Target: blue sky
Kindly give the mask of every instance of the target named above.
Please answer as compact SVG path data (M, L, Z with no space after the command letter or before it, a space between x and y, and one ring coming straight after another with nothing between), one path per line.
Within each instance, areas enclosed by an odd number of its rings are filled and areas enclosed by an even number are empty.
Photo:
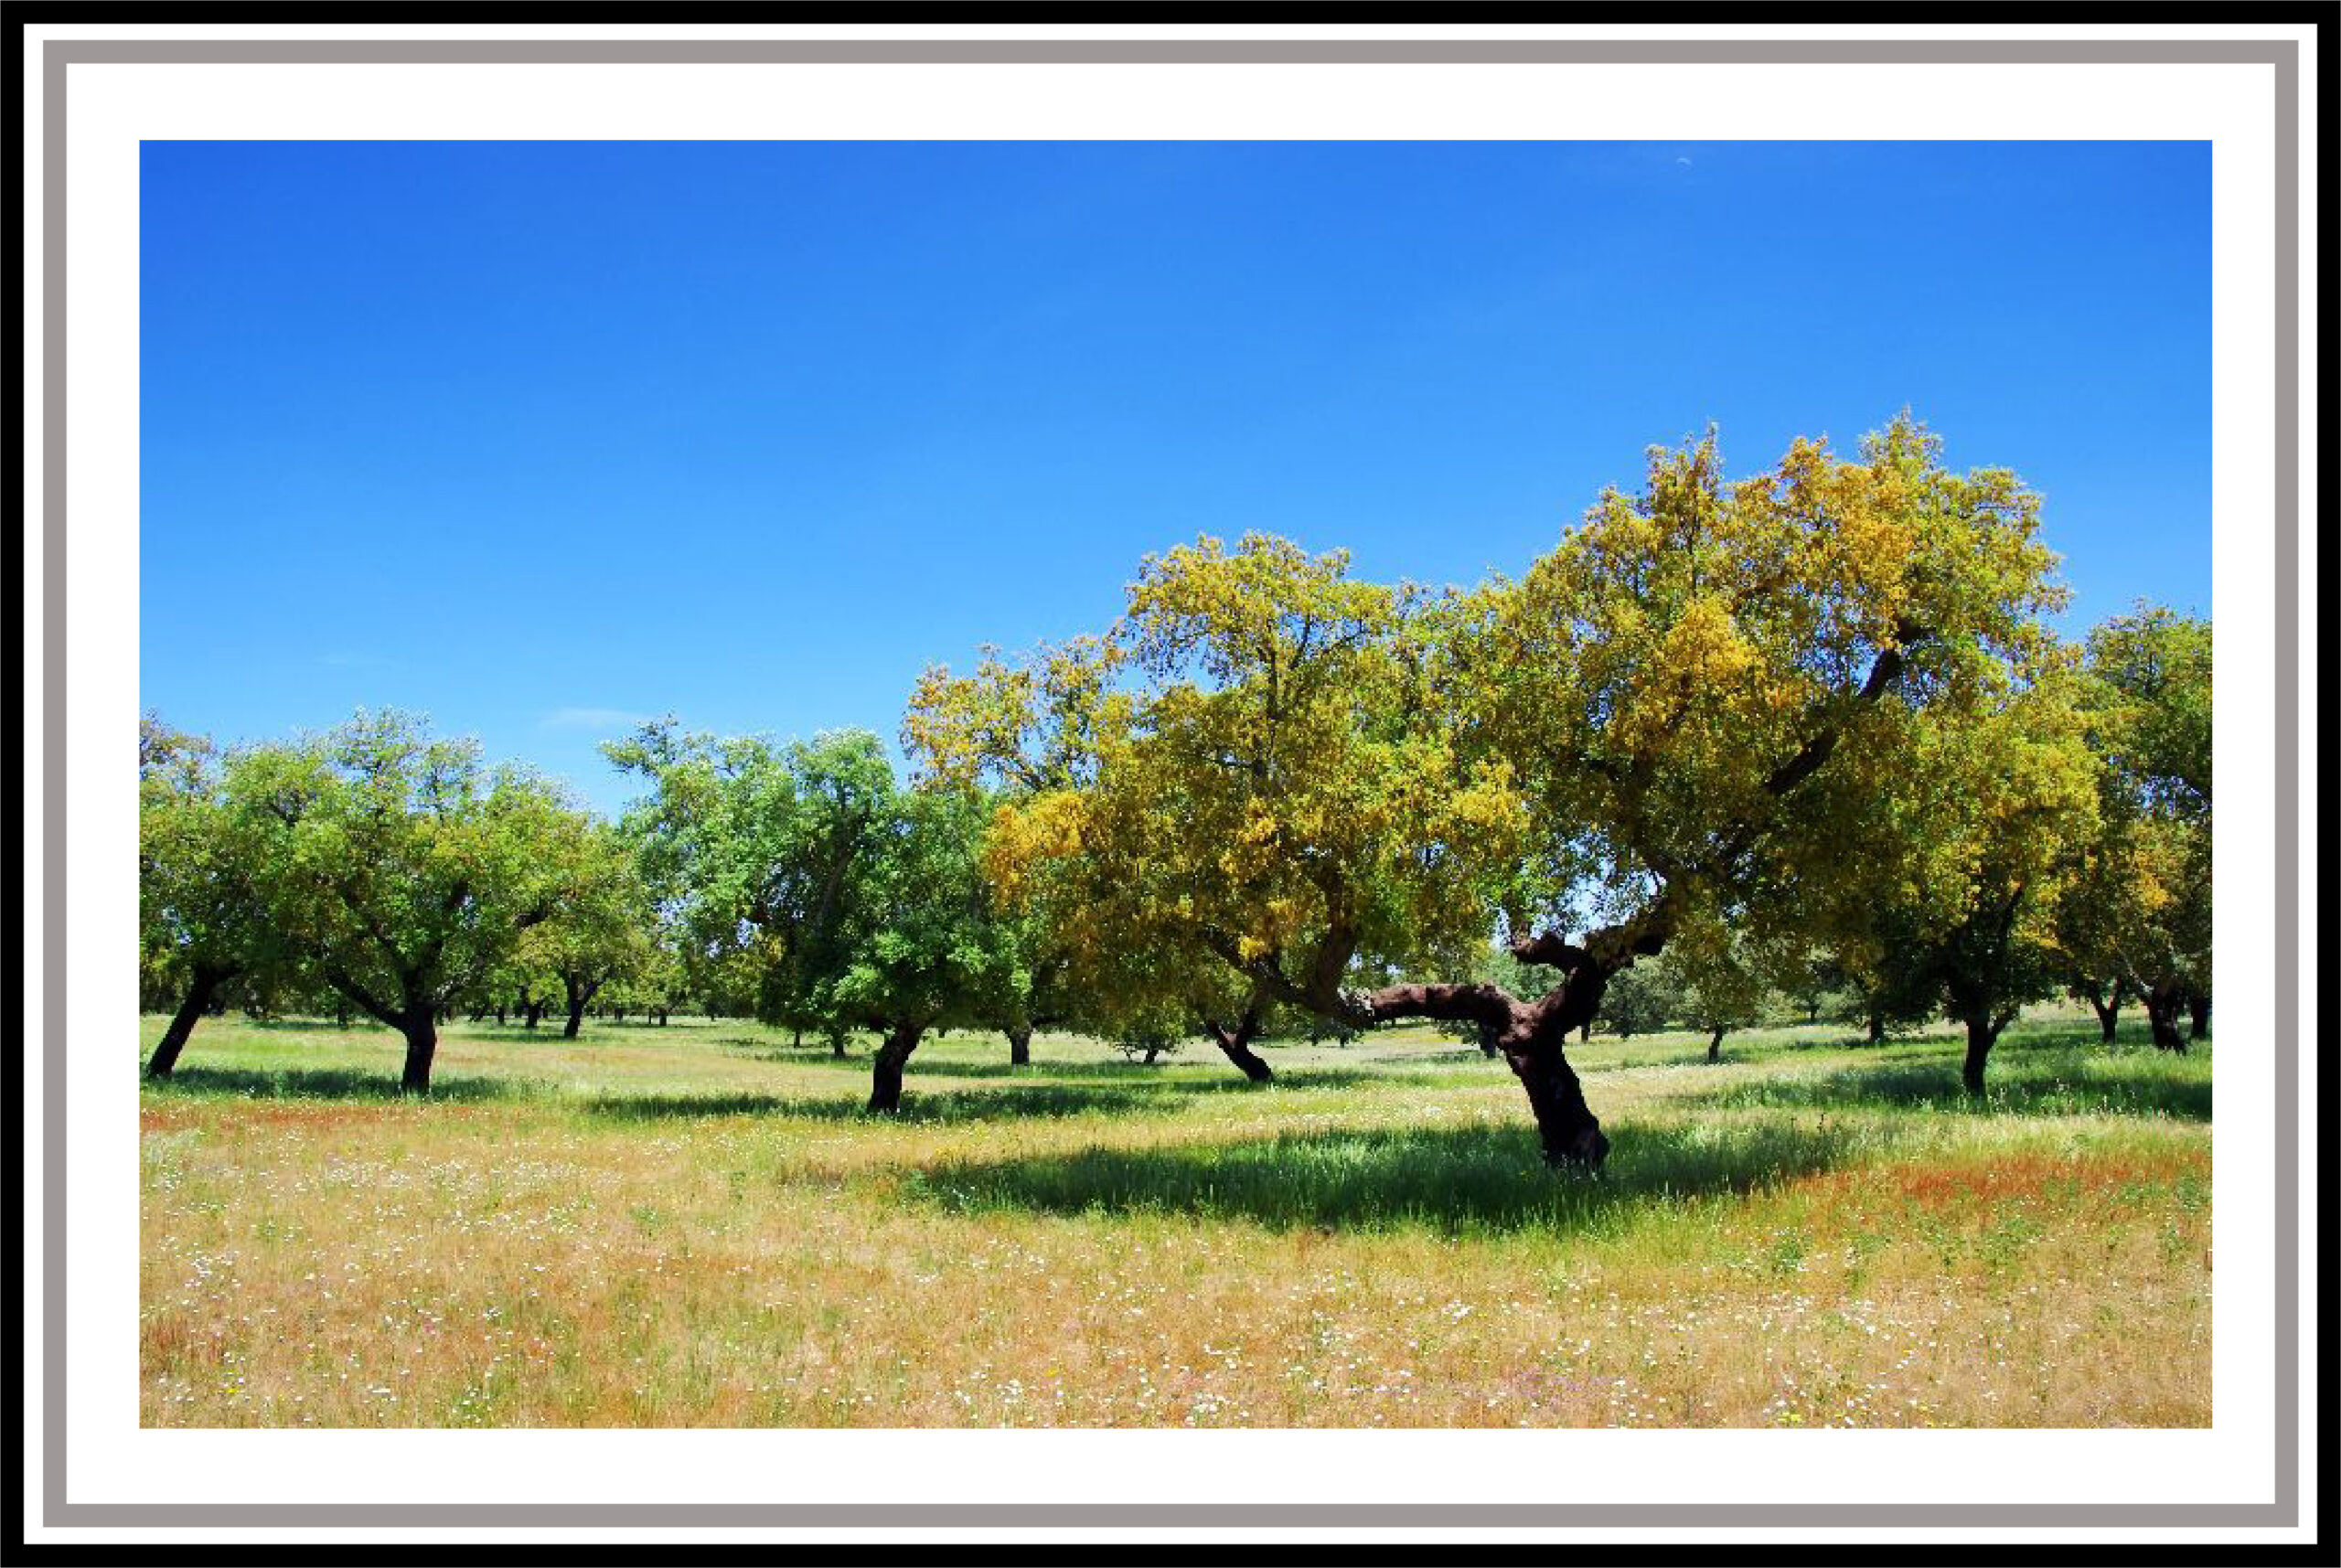
M1524 569L1609 483L1632 484L1644 449L1718 423L1731 473L1761 467L1800 432L1852 442L1906 405L1944 435L1951 463L2011 466L2045 495L2044 534L2064 555L2074 632L2142 597L2210 611L2210 159L2207 144L145 144L142 163L141 701L229 741L331 725L360 704L404 706L565 777L605 811L629 792L593 748L642 714L728 733L864 725L893 740L905 692L926 662L1102 627L1141 555L1199 534L1264 529L1352 552L1363 574L1452 582Z

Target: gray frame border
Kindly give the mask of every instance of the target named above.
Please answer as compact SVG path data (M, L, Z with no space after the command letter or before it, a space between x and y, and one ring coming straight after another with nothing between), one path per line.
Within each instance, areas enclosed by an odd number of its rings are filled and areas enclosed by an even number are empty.
M2299 581L2299 44L2298 40L1246 41L118 40L43 40L43 1528L424 1527L1161 1528L1168 1527L1460 1528L2297 1527L2299 1523L2299 1137L2292 1112L2299 1095L2299 616L2291 588ZM80 1504L67 1501L65 1175L66 1171L65 583L67 488L66 159L68 67L114 63L936 64L1293 63L1336 64L2223 63L2272 66L2275 208L2275 576L2276 831L2275 1278L2274 1499L2270 1504L1923 1504L1138 1505L469 1504Z

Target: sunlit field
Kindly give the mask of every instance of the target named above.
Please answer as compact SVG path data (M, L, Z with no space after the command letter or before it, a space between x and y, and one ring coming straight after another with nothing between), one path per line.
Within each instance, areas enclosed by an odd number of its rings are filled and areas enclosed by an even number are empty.
M2012 1027L1993 1056L1989 1101L1969 1103L1948 1035L1870 1046L1833 1025L1736 1034L1710 1066L1703 1036L1600 1038L1571 1051L1614 1146L1602 1180L1546 1171L1521 1092L1502 1065L1425 1030L1378 1032L1353 1045L1272 1049L1277 1083L1254 1089L1204 1043L1148 1067L1090 1040L1040 1038L1021 1069L1000 1037L953 1034L917 1051L899 1119L867 1117L869 1040L847 1060L740 1022L592 1023L582 1039L461 1022L446 1029L429 1102L399 1100L400 1040L386 1029L206 1019L172 1082L142 1089L141 1415L147 1425L2207 1426L2211 1412L2211 1048L2158 1053L2139 1034L2109 1050L2089 1021L2057 1016Z

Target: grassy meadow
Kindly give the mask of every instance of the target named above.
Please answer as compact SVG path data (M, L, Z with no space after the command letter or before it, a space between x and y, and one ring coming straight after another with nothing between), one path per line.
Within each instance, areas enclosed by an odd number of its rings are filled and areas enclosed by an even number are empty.
M460 1022L444 1031L429 1102L399 1100L397 1037L371 1027L206 1019L170 1083L142 1087L141 1418L149 1426L1381 1425L2200 1426L2211 1421L2211 1047L2169 1057L2131 1034L2109 1050L2090 1020L2047 1013L2012 1028L1994 1054L1988 1103L1965 1101L1949 1034L1870 1046L1832 1025L1736 1034L1710 1066L1703 1036L1599 1038L1571 1051L1614 1145L1604 1180L1544 1169L1523 1094L1502 1065L1422 1029L1376 1033L1353 1045L1270 1049L1277 1083L1253 1089L1205 1043L1147 1067L1090 1040L1040 1038L1020 1069L999 1035L930 1040L912 1061L900 1119L865 1117L870 1041L846 1060L740 1022L590 1023L583 1038Z

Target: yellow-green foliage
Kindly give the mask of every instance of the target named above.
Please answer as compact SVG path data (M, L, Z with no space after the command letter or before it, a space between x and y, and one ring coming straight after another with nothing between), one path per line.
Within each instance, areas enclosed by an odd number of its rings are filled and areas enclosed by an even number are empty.
M1726 481L1716 437L1652 453L1639 492L1610 491L1521 578L1443 592L1355 581L1342 551L1317 555L1267 534L1185 545L1143 561L1122 619L1104 636L1010 663L988 653L968 677L932 669L914 693L904 741L931 772L1006 778L1026 792L995 824L995 877L1080 955L1111 944L1149 955L1157 994L1192 992L1212 975L1327 1015L1364 1016L1344 984L1373 972L1469 975L1500 914L1512 931L1637 920L1659 941L1698 921L1739 924L1765 955L1801 942L1854 940L1852 914L1876 900L1844 846L1858 825L1899 865L1897 791L1941 757L2015 756L2030 742L1964 733L2054 706L2029 694L2058 661L2040 613L2060 603L2032 493L2005 470L1950 471L1934 435L1905 416L1845 456L1800 439L1768 470Z
M2093 630L2088 640L2081 701L2091 741L2101 758L2100 805L2093 835L2076 841L2056 927L2071 974L2089 980L2122 980L2142 992L2174 984L2207 994L2211 983L2212 710L2212 635L2209 623L2143 605Z

